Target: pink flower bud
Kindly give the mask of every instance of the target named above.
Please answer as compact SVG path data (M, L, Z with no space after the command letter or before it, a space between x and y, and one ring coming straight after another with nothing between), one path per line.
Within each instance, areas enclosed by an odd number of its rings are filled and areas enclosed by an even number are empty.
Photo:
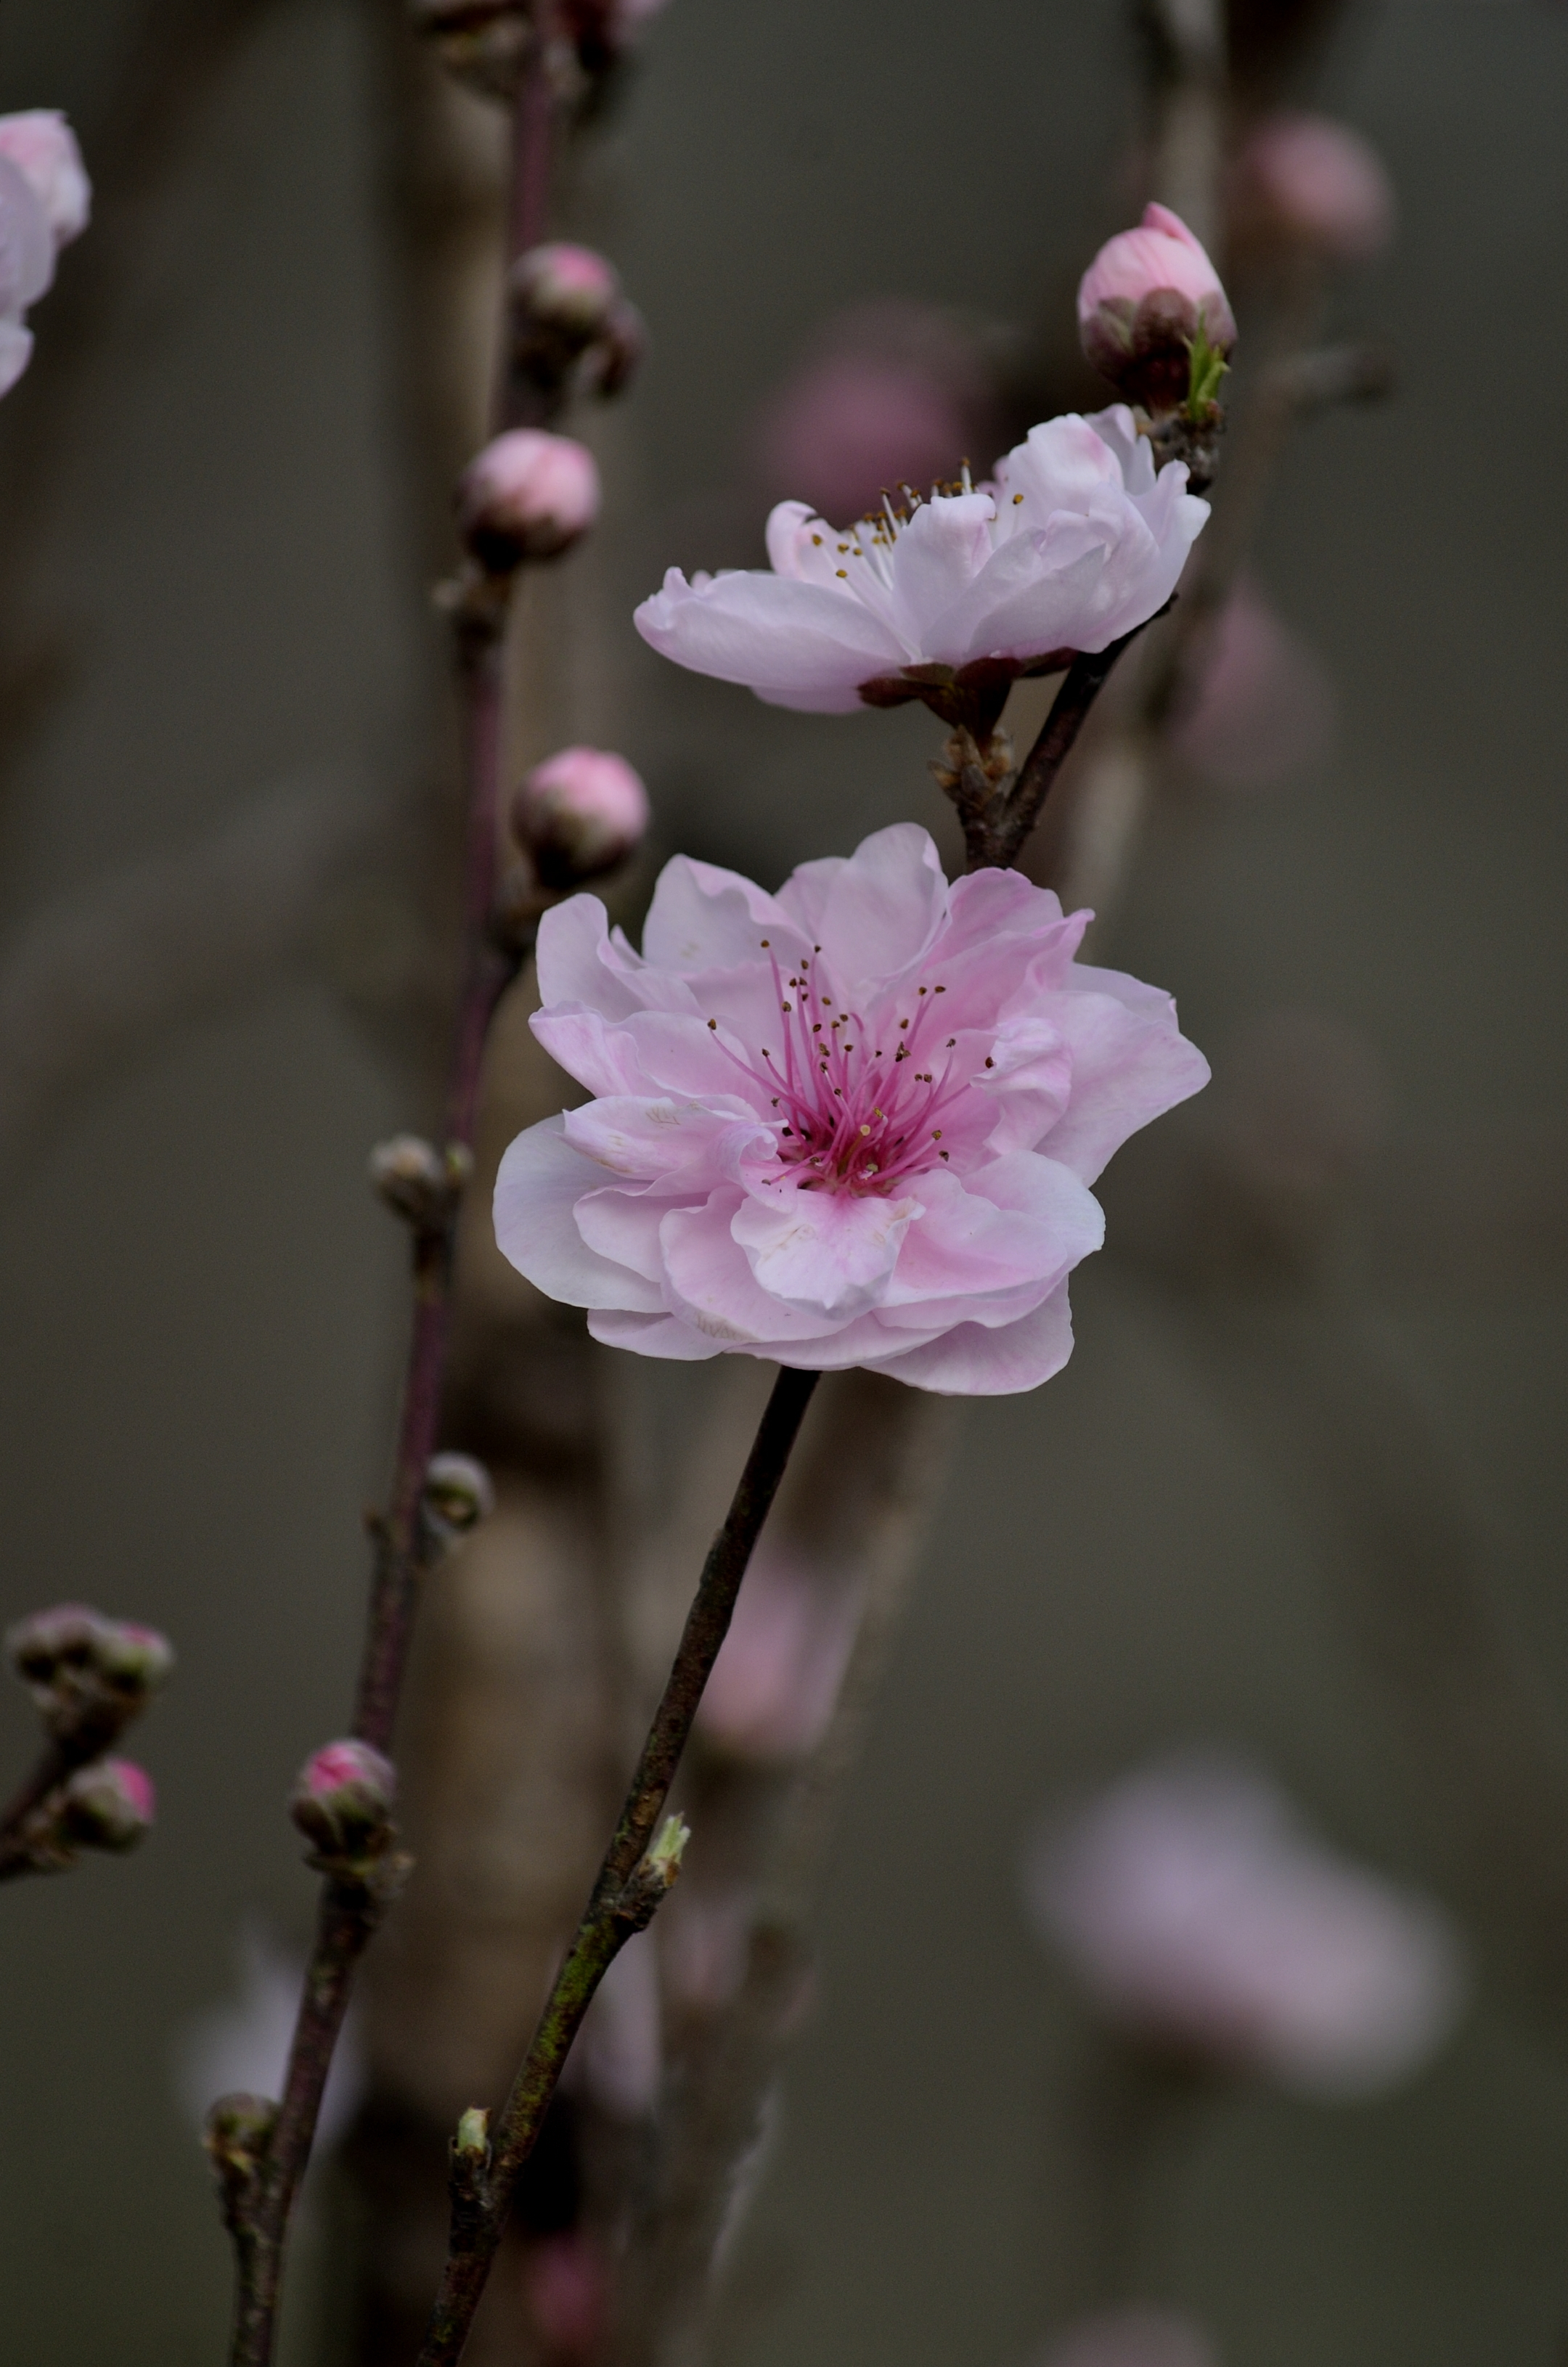
M531 770L514 796L510 819L515 835L531 855L542 885L556 889L571 887L605 873L624 860L639 845L649 823L649 802L643 783L632 767L617 753L574 745L562 750Z
M1275 231L1334 261L1365 261L1387 248L1393 234L1395 208L1392 185L1380 157L1369 142L1347 127L1320 115L1282 113L1266 118L1250 136L1238 161L1237 184L1244 207L1252 205Z
M564 551L584 534L598 514L599 490L597 465L588 450L575 440L540 430L521 428L500 435L477 456L459 482L459 519L468 546L487 572L506 575L525 560L551 558Z
M62 1789L60 1820L61 1837L70 1844L122 1852L135 1846L151 1828L155 1815L155 1790L152 1780L142 1767L126 1760L106 1758L77 1771Z
M335 1741L316 1750L301 1768L290 1799L290 1812L297 1827L321 1852L336 1855L373 1852L384 1846L391 1834L391 1813L396 1798L397 1774L390 1761L369 1744L352 1738Z
M87 1606L68 1603L34 1614L11 1627L6 1644L14 1667L28 1684L46 1727L56 1739L103 1747L141 1710L172 1669L175 1657L165 1637L144 1625L111 1620Z
M581 348L605 329L619 294L619 276L608 261L591 249L564 241L538 245L525 252L512 267L511 281L515 302L527 317L573 337Z
M1177 216L1161 205L1150 203L1138 228L1118 234L1102 247L1080 283L1078 300L1080 336L1086 356L1126 397L1156 416L1176 410L1187 397L1191 345L1200 323L1210 346L1227 355L1235 342L1236 325L1218 274L1201 244Z
M56 109L38 109L0 116L0 152L22 171L42 206L56 251L74 239L86 228L90 216L91 188L76 141L63 115Z

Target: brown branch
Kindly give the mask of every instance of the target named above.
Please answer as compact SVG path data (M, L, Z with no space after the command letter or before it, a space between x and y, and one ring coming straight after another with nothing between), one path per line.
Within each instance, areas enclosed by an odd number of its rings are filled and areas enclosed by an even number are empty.
M676 1654L611 1840L585 1910L489 2145L469 2142L467 2115L453 2152L451 2237L441 2283L418 2367L451 2367L460 2357L505 2226L517 2178L532 2149L578 2027L604 1974L627 1939L649 1920L674 1871L653 1872L646 1854L715 1660L729 1627L740 1586L818 1378L816 1373L780 1369L725 1522L710 1549Z
M292 2207L308 2162L324 2087L358 1962L405 1870L407 1862L392 1853L375 1879L329 1866L280 2105L271 2117L235 2135L220 2106L209 2132L236 2255L236 2297L230 2367L266 2367L273 2357L286 2238ZM375 1524L378 1546L354 1724L355 1736L385 1752L392 1738L421 1580L438 1545L426 1516L423 1490L437 1440L451 1315L454 1205L414 1229L414 1312L389 1509ZM465 968L456 1017L446 1109L448 1160L471 1153L484 1046L496 1005L518 968L520 946L500 947L494 934L502 758L503 642L510 587L492 583L481 614L470 604L454 617L461 671L468 819L462 921ZM543 230L554 121L544 0L515 106L509 255L536 242ZM494 404L497 429L512 424L505 369Z
M51 1871L51 1861L38 1850L41 1815L51 1796L76 1769L88 1763L101 1747L92 1742L77 1749L54 1740L45 1748L28 1778L0 1816L0 1882L33 1872Z

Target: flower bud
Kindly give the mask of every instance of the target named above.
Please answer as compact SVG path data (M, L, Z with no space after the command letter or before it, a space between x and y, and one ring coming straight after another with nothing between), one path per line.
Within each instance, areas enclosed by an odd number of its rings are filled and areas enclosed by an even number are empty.
M141 1708L173 1667L174 1654L165 1638L154 1629L135 1623L113 1621L85 1605L66 1603L33 1614L9 1629L6 1645L14 1667L30 1687L41 1718L55 1740L108 1742Z
M481 2161L488 2153L490 2113L486 2108L470 2106L460 2114L453 2144L454 2150L459 2156Z
M1266 118L1251 134L1237 163L1236 186L1244 214L1252 213L1262 227L1334 262L1368 260L1387 247L1393 233L1394 198L1387 172L1372 145L1351 129L1330 119L1307 113L1281 113Z
M152 1780L139 1765L126 1760L105 1758L76 1771L61 1789L57 1826L61 1840L69 1847L88 1847L121 1852L133 1848L153 1826L155 1811L155 1790Z
M441 1152L422 1138L401 1134L375 1147L368 1165L372 1186L390 1207L421 1231L440 1232L450 1220L472 1167L472 1155L462 1144L451 1143Z
M649 1847L625 1884L614 1910L617 1920L638 1931L644 1929L679 1874L685 1848L691 1836L684 1817L676 1812L665 1818Z
M556 557L581 538L597 516L599 504L598 473L592 455L577 441L541 430L518 428L499 436L475 458L459 482L458 506L460 527L472 553L491 574L506 574L526 560Z
M547 328L579 352L597 338L608 325L619 295L619 279L611 264L591 249L566 242L551 242L527 250L513 265L509 283L519 321L530 327Z
M395 1769L384 1755L361 1740L340 1739L316 1750L301 1769L290 1799L290 1814L299 1829L324 1856L372 1856L384 1849L392 1835L391 1818L398 1786Z
M1115 236L1102 247L1080 283L1077 303L1080 335L1085 355L1125 397L1158 417L1190 402L1211 402L1220 370L1208 357L1221 364L1235 342L1236 326L1223 289L1204 248L1178 217L1161 205L1150 203L1138 227ZM1196 383L1201 367L1207 383Z
M622 392L635 374L646 351L647 331L642 313L629 300L621 298L613 308L602 332L588 357L586 381L592 391L608 400Z
M439 1539L448 1544L472 1529L494 1511L494 1494L488 1474L479 1462L458 1452L444 1452L432 1457L427 1467L423 1501L426 1522Z
M560 751L531 770L515 794L509 817L516 837L532 856L540 882L553 889L572 888L612 869L634 851L649 826L649 802L642 780L624 759L612 753L575 745Z
M90 217L91 189L78 144L63 115L56 109L36 109L0 116L0 151L26 176L41 205L57 251L85 230Z

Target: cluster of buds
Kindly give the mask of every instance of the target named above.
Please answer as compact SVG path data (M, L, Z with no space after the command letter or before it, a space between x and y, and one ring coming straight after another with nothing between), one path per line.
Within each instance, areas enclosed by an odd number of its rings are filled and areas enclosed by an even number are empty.
M645 347L645 330L641 315L622 292L616 269L594 250L563 241L537 245L519 256L511 270L508 366L515 406L528 402L550 413L573 391L609 397L619 393L628 385Z
M450 1225L472 1168L472 1153L461 1143L450 1143L440 1150L424 1138L404 1133L376 1146L369 1162L369 1182L385 1204L420 1233L440 1234Z
M66 1603L28 1616L9 1630L6 1646L14 1669L28 1686L50 1739L81 1760L106 1749L131 1719L141 1713L173 1666L173 1653L165 1637L148 1626L110 1619L83 1604Z
M290 1817L312 1846L308 1862L340 1885L382 1903L394 1897L406 1878L411 1861L397 1848L398 1836L392 1815L397 1791L396 1769L381 1752L358 1738L341 1738L320 1748L303 1763L290 1797Z

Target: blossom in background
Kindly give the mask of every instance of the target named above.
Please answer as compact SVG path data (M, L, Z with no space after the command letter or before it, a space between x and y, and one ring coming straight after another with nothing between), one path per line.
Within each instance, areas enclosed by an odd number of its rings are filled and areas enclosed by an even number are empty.
M74 134L59 111L40 109L0 117L0 395L16 383L30 361L34 340L24 318L28 310L51 285L58 251L85 230L90 212L90 187Z
M948 886L928 834L902 823L865 840L854 856L802 865L775 898L737 875L678 856L660 875L638 957L594 897L577 896L545 915L539 935L540 1042L597 1098L522 1134L503 1158L494 1199L497 1240L510 1261L549 1296L586 1308L596 1338L654 1356L691 1360L735 1351L808 1369L865 1365L943 1394L1003 1394L1036 1387L1071 1353L1067 1274L1102 1241L1103 1217L1087 1186L1126 1137L1202 1086L1208 1065L1180 1036L1168 995L1074 959L1089 914L1063 918L1058 900L1013 871L983 871Z
M1289 1803L1270 1782L1236 1762L1178 1758L1126 1778L1070 1820L1050 1824L1026 1858L1025 1896L1035 1926L1065 1957L1097 2006L1113 2023L1143 2041L1192 2052L1221 2067L1263 2073L1299 2091L1334 2099L1372 2094L1394 2084L1424 2063L1453 2029L1466 1993L1461 1952L1449 1922L1437 1907L1338 1857L1301 1827Z
M879 504L882 489L927 485L949 473L957 456L995 449L994 371L981 333L937 307L882 299L849 308L822 324L803 357L769 395L759 412L751 438L754 470L770 498L795 496L826 517L851 517Z
M532 856L540 879L551 889L576 885L618 866L636 849L647 831L650 816L648 795L640 776L619 753L574 745L556 753L531 770L512 798L509 815L515 836Z
M194 2127L204 2128L209 2109L219 2097L237 2092L278 2099L282 2090L304 1971L303 1962L254 1923L243 1931L238 1951L241 1976L238 1997L193 2017L176 2038L173 2077L178 2100ZM351 2010L329 2072L318 2128L318 2146L324 2151L344 2133L357 2107L364 2081Z
M1088 359L1125 395L1155 414L1171 412L1187 400L1189 389L1191 349L1200 332L1209 347L1222 357L1235 344L1236 324L1219 276L1202 245L1178 216L1155 202L1149 204L1138 227L1116 235L1100 249L1080 283L1077 302L1080 338Z
M1034 2355L1033 2367L1216 2367L1217 2353L1203 2329L1187 2316L1168 2310L1134 2306L1106 2312L1076 2323Z
M1250 134L1236 163L1234 192L1244 216L1253 214L1258 226L1286 237L1332 261L1350 263L1369 260L1386 249L1394 234L1395 201L1388 174L1375 149L1358 133L1329 118L1306 113L1281 113L1266 117Z
M1335 687L1316 651L1249 584L1243 582L1221 611L1201 648L1197 675L1171 731L1171 745L1186 763L1221 787L1242 789L1272 787L1327 756L1333 743L1335 722Z
M737 1757L765 1762L801 1756L816 1748L832 1712L854 1639L856 1602L852 1590L765 1539L755 1557L699 1706L697 1723L709 1740Z
M770 570L666 574L664 588L636 610L637 629L656 651L691 669L749 686L767 702L816 712L849 712L861 703L931 695L930 669L947 676L979 664L1007 677L1066 663L1071 651L1098 651L1158 612L1172 594L1209 505L1186 493L1187 467L1172 461L1159 471L1128 410L1119 405L1088 419L1072 414L1039 425L999 463L993 486L948 485L837 530L797 500L778 504L767 524Z

